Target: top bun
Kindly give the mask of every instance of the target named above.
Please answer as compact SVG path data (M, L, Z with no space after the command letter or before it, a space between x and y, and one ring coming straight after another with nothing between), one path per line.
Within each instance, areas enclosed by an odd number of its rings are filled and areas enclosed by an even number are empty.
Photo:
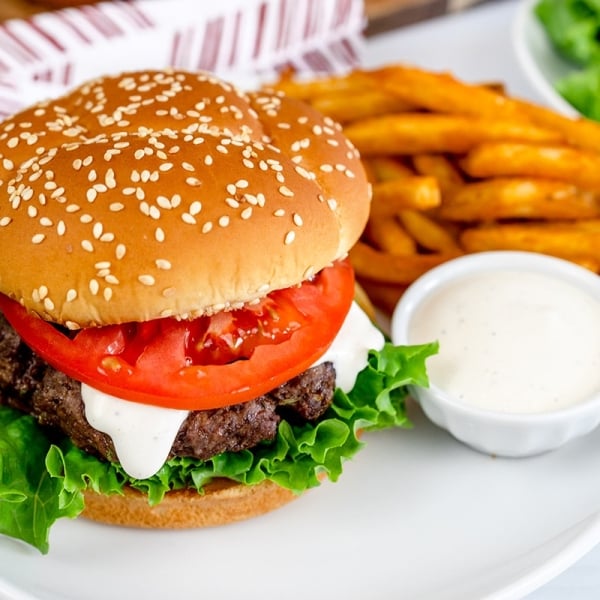
M238 307L276 290L297 284L346 254L364 229L369 211L370 189L356 150L333 121L300 102L272 92L243 93L209 74L174 71L143 71L90 81L64 97L35 105L0 124L0 290L44 318L72 328L151 319L173 315L184 319Z

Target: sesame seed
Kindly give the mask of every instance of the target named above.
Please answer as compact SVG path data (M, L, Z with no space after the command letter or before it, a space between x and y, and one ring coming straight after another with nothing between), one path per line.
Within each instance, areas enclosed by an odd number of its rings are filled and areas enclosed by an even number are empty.
M94 202L97 196L97 191L93 188L91 188L87 190L86 195L88 202ZM53 196L54 198L54 193Z
M296 226L300 227L303 225L303 221L301 217L298 213L294 213L292 219L293 217L293 221Z
M89 289L92 295L97 295L100 287L98 281L95 279L91 279L89 283Z
M281 217L285 215L285 210L280 208L281 209L276 209L273 213L274 216L277 217Z
M37 293L37 297L41 300L42 300L48 296L49 291L47 287L48 286L42 285L38 288Z
M285 236L284 241L285 245L289 245L294 242L295 236L295 232L293 231L288 231L286 235Z
M76 290L74 289L70 289L67 291L66 298L66 302L71 302L75 300L77 298L78 294Z
M227 227L229 225L230 221L230 220L229 216L225 215L224 215L220 217L218 221L219 226L223 227Z
M114 202L109 205L109 210L112 212L118 212L124 210L125 206L123 203L118 202Z
M93 252L94 250L93 244L89 240L85 239L81 241L81 246L85 251L89 252Z
M55 306L51 299L49 298L45 298L43 304L44 302L44 308L48 311L53 311L55 307Z
M171 269L171 262L165 259L156 259L155 263L158 269L164 270L168 270Z
M279 190L280 194L286 197L293 197L294 195L294 193L286 186L283 185L279 187Z
M108 302L110 301L113 295L113 291L112 289L107 287L103 291L103 295L104 299Z
M163 229L159 227L158 226L155 230L155 238L157 242L164 242L165 238L165 234Z
M105 277L106 284L117 285L120 283L117 277L112 274L107 274Z
M115 250L115 255L118 260L120 260L125 257L126 251L126 246L123 244L118 244Z
M202 227L202 233L207 233L211 231L213 227L213 223L209 221L207 222L205 222Z
M196 200L190 205L189 212L192 216L194 216L200 213L202 208L202 205L200 201Z
M38 233L33 236L31 240L33 244L39 244L43 242L46 236L45 235L45 234Z
M155 279L152 275L148 274L143 274L139 276L138 277L138 281L142 284L146 286L151 286L155 284L156 283Z
M334 199L332 198L327 200L327 203L329 207L332 211L335 211L337 208L337 201Z
M237 189L235 185L230 183L226 187L227 192L231 195L235 195L237 193Z
M313 266L309 266L305 271L303 277L304 280L308 280L313 278L315 273L315 270Z
M191 186L200 186L202 182L197 178L193 177L190 177L186 178L186 183Z
M12 218L7 216L3 216L5 217L0 218L0 227L4 227L8 225L12 222Z
M183 221L188 224L193 225L197 223L196 219L192 215L187 212L183 212L181 216L182 221Z
M232 208L238 208L240 205L240 203L236 200L233 198L229 198L229 197L225 199L225 203Z
M240 214L241 218L245 220L249 219L250 218L252 214L252 210L253 210L251 206L247 206Z

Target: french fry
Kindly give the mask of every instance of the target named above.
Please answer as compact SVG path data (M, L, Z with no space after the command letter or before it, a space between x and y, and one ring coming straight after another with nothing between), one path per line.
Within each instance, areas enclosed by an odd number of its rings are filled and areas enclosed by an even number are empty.
M445 154L418 154L412 157L414 169L418 174L431 176L435 177L443 194L464 183L464 178L459 170L451 160Z
M460 254L460 249L455 239L449 230L422 212L411 210L405 210L400 213L399 218L407 233L416 241L418 245L430 251L452 253Z
M360 240L349 252L349 257L357 275L364 280L368 280L397 285L407 285L432 268L456 256L456 254L446 253L416 254L405 256L395 256L375 249Z
M490 119L513 119L526 121L557 132L564 141L581 148L597 151L600 147L600 123L585 119L570 118L544 107L522 100L512 98L485 86L467 84L459 81L447 73L435 73L400 65L396 65L373 71L369 74L373 79L374 85L379 85L398 95L404 101L415 106L420 106L436 112L457 114Z
M541 177L565 181L584 188L600 191L600 154L566 146L498 142L483 144L471 150L461 163L462 168L472 177L524 176Z
M347 136L364 156L391 155L409 155L427 153L444 153L463 154L479 144L490 141L511 141L542 142L554 143L560 138L555 132L518 121L477 119L462 116L424 113L401 113L357 121L347 125L344 131Z
M362 161L369 164L374 175L376 181L381 182L406 177L410 177L415 174L411 169L397 158L388 156L376 156Z
M348 74L337 76L324 77L313 79L301 79L295 78L293 73L287 73L282 75L278 81L267 86L268 88L283 92L287 96L307 101L323 95L335 92L342 92L348 94L353 94L362 91L373 89L373 87L367 78L360 71L355 71Z
M582 190L570 183L537 178L522 178L502 178L488 179L467 184L450 191L444 196L442 204L435 214L442 219L457 222L472 222L516 218L554 220L600 218L600 202L597 194Z
M417 250L415 239L409 235L397 219L385 214L380 213L372 215L364 232L371 244L380 250L393 255L403 256L408 255L415 254Z
M313 107L320 112L343 124L349 122L390 113L409 111L412 107L394 95L381 90L374 89L364 90L359 89L355 90L342 89L316 96L312 100Z
M439 187L434 177L416 176L404 177L373 184L373 196L372 213L381 212L388 215L395 214L404 209L411 209L424 210L440 206L441 198Z
M474 252L492 250L507 250L511 249L537 252L559 256L585 256L596 257L600 256L600 220L591 220L563 223L557 223L545 222L541 223L507 224L473 227L464 230L460 237L461 246L468 252Z
M374 304L387 314L391 314L399 300L408 287L407 285L398 285L367 280L364 280L362 284L365 291Z

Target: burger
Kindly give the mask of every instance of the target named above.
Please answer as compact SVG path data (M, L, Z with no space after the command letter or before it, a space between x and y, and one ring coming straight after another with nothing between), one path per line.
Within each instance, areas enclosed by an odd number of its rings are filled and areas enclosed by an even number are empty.
M207 73L161 70L128 73L89 81L63 97L35 105L0 123L0 533L22 539L47 553L50 527L57 518L82 516L114 525L175 528L218 525L255 516L280 506L326 478L337 480L343 465L361 446L360 431L407 424L404 402L407 384L426 385L424 362L434 346L393 347L356 304L353 271L345 256L366 225L371 191L357 153L337 124L300 102L269 91L245 93Z

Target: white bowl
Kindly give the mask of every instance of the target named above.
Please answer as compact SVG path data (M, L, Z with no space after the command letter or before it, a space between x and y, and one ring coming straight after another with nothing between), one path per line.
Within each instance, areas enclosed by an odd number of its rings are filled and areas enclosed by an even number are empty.
M448 430L457 439L480 451L498 456L517 457L535 455L557 448L572 439L592 431L600 422L600 370L595 392L586 400L563 408L541 412L507 412L503 410L483 408L457 400L432 380L428 388L414 387L411 391L427 416L437 425ZM496 271L516 270L549 275L584 290L593 299L600 302L600 277L570 262L535 253L511 251L477 253L457 258L431 270L409 287L396 307L391 320L391 338L396 345L415 343L410 334L410 328L417 311L424 301L444 287L468 277ZM514 395L521 391L515 388Z
M556 91L554 84L560 79L574 71L575 67L556 52L542 26L534 12L534 8L539 0L521 0L516 12L511 31L513 45L518 61L526 76L545 103L550 107L568 116L581 116L578 111Z

